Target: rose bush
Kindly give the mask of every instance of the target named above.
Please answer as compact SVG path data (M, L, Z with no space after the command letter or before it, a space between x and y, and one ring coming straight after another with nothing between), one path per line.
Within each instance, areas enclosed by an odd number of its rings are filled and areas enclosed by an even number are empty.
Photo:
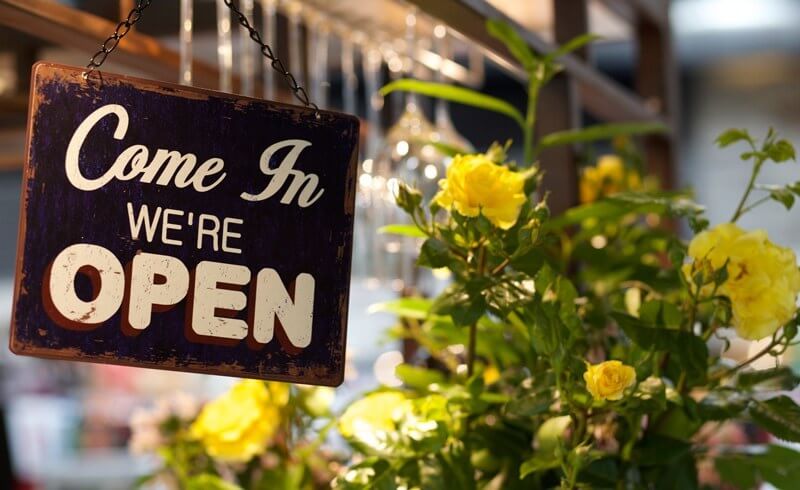
M384 229L421 242L416 266L449 271L452 281L434 298L404 297L375 306L374 310L394 313L400 320L390 335L415 347L413 354L395 369L400 387L382 387L355 400L337 418L308 404L325 398L291 386L288 399L272 394L273 383L245 382L205 408L194 422L175 417L162 424L159 449L169 474L184 488L253 489L333 487L341 489L656 489L755 488L765 481L779 488L795 488L800 480L800 453L764 437L752 442L745 434L757 431L800 444L800 405L784 393L800 385L800 379L779 357L797 342L800 278L794 253L771 242L763 231L741 229L738 220L757 206L778 203L790 209L800 192L800 183L781 185L759 183L762 167L795 159L794 147L770 129L760 140L741 128L726 131L717 139L718 146L746 145L739 159L751 164L751 176L729 221L712 227L689 193L657 190L646 176L646 164L635 150L634 135L665 130L659 125L607 124L534 138L538 92L559 70L558 56L593 39L580 37L550 55L535 55L508 25L492 22L488 30L506 44L528 73L528 112L524 115L504 101L464 89L413 80L394 81L382 91L409 90L497 111L518 123L522 142L521 162L509 159L510 145L494 145L484 153L472 154L452 149L453 162L431 203L407 183L397 186L397 203L410 220ZM614 153L582 171L581 204L552 214L536 158L545 148L579 142L589 145L612 139ZM340 457L321 449L328 430L335 425L351 451ZM736 363L730 359L730 343L765 338L764 346ZM754 370L755 361L774 357L774 368ZM721 426L736 438L715 438ZM689 244L676 230L686 223Z

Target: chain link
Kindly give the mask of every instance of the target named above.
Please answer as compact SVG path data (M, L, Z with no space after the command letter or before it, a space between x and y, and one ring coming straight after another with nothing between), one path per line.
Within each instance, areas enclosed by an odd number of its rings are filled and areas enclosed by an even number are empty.
M246 16L234 5L233 0L222 0L225 4L235 15L240 25L247 30L251 39L259 45L261 53L271 62L271 67L283 77L296 99L302 103L305 107L312 108L317 119L320 117L319 108L315 103L311 102L306 90L298 83L296 79L286 68L283 62L274 53L271 47L263 42L260 34L250 23Z
M320 119L319 107L311 101L306 91L286 68L283 62L274 53L271 47L263 42L260 34L250 23L246 16L234 5L233 0L223 0L224 4L234 13L239 24L247 30L250 38L259 45L261 53L271 62L271 67L283 77L296 99L306 107L313 109L316 118ZM141 19L143 10L151 4L153 0L137 0L137 4L129 13L126 19L119 22L113 34L106 39L99 50L93 55L82 74L84 80L88 79L89 75L103 64L110 53L114 51L122 39L130 30L132 26Z
M128 14L127 18L118 23L113 34L104 41L100 48L91 58L82 75L83 79L87 80L90 74L101 66L105 61L109 54L113 52L121 41L128 33L132 27L141 19L143 10L151 4L152 0L138 0L134 8Z

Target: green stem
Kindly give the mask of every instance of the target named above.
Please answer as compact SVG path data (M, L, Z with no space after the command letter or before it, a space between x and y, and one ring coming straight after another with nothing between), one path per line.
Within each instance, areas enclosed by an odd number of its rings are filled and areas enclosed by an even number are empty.
M713 381L727 377L735 373L741 369L749 365L758 359L771 352L774 347L778 346L781 342L782 338L773 337L773 340L763 349L749 359L742 362L726 371L721 372L716 375L709 378L709 381Z
M741 217L745 210L744 206L754 186L756 178L765 160L763 158L759 158L756 162L754 166L745 192L741 199L731 220L731 222L735 222Z
M687 330L691 333L693 333L697 312L699 296L702 287L700 286L694 285L695 290L690 297L690 309ZM687 375L686 371L681 371L676 388L679 393L683 393L685 391L687 379Z
M467 359L467 372L469 378L474 374L474 363L476 355L477 333L477 320L470 325ZM479 245L478 258L478 266L477 275L481 277L484 273L486 262L486 248L482 241Z
M621 452L621 457L624 462L627 462L631 460L632 452L641 432L642 420L642 415L634 417L629 422L631 425L631 437L625 444Z
M704 332L702 338L704 342L709 340L714 333L719 328L719 324L715 324L711 326L710 325L709 329Z
M753 204L749 205L742 209L741 214L742 215L746 214L748 212L761 204L770 200L771 198L770 196L766 196L754 202Z
M475 322L470 325L469 338L468 350L467 365L468 370L467 371L468 377L472 377L474 373L474 362L476 355L477 329L477 322Z
M533 164L534 156L534 147L533 143L536 120L536 111L538 103L538 98L540 85L535 76L531 76L528 87L528 100L525 124L523 129L524 137L524 165L528 166Z
M582 443L586 435L588 413L584 410L579 410L574 414L576 419L576 428L573 437L572 446L577 446Z

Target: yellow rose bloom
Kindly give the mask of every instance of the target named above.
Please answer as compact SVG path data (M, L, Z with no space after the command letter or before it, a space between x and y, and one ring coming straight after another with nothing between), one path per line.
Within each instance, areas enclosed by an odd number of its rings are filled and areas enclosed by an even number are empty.
M637 172L625 168L624 164L621 158L615 155L606 155L599 158L596 166L585 168L579 183L580 200L583 204L593 202L602 197L626 190L634 190L641 187L641 181Z
M378 392L366 396L350 405L341 416L338 423L339 430L344 437L356 437L384 432L394 432L397 428L397 423L406 413L410 413L412 409L412 402L399 392Z
M232 389L220 397L206 404L190 428L190 435L201 442L210 456L218 459L231 462L246 462L256 455L262 453L277 430L281 422L281 409L289 402L289 385L281 383L267 383L255 380L243 380L234 385Z
M725 223L700 233L691 242L687 254L696 262L701 261L701 265L713 270L719 269L727 262L728 279L719 287L718 292L731 300L733 316L733 324L739 336L746 339L757 340L770 336L793 317L796 307L796 300L800 287L800 276L794 252L790 249L778 246L769 241L767 233L762 230L747 232L732 223ZM692 264L684 264L683 269L684 274L691 282Z
M447 170L446 178L439 181L440 190L434 198L434 202L448 210L454 209L463 216L475 217L482 213L494 225L503 229L509 229L516 223L521 207L526 200L524 192L524 176L501 165L497 165L485 155L480 154L472 155L456 155Z
M615 360L611 360L594 365L587 365L587 369L584 374L584 378L588 390L596 400L607 400L614 401L622 399L625 390L636 383L636 373L633 367L626 365L619 361Z

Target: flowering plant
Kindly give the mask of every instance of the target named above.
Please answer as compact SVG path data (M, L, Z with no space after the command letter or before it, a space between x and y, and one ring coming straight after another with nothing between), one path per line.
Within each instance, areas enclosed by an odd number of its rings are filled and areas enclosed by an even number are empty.
M378 306L402 319L392 335L416 342L418 352L395 370L402 386L377 390L354 401L334 422L355 453L332 479L334 489L449 489L630 488L685 489L720 486L751 488L764 481L781 488L795 488L800 474L800 453L780 444L748 442L743 436L727 438L736 444L715 443L747 423L785 441L800 442L800 407L785 393L800 384L800 377L776 361L795 341L799 322L796 304L800 280L794 252L771 242L764 231L742 229L736 222L750 210L773 199L790 209L800 192L800 184L764 185L757 183L763 166L795 159L794 147L771 130L760 140L743 130L728 130L718 137L718 146L745 145L741 158L752 165L751 177L728 223L711 225L687 193L656 190L644 175L627 136L661 130L655 125L608 124L534 138L536 104L540 88L558 72L557 56L592 40L580 37L552 55L536 56L509 26L490 22L490 32L504 42L529 73L527 114L523 115L507 102L468 90L413 80L397 80L383 90L409 90L496 111L517 121L523 137L523 161L518 164L508 159L508 145L495 144L483 154L456 153L436 196L425 196L409 185L400 185L396 199L411 221L384 230L422 240L417 266L450 271L452 282L437 298L402 298ZM194 421L177 424L172 441L160 450L178 478L216 478L221 488L280 488L298 464L310 475L309 452L287 445L296 429L283 431L268 421L287 420L287 406L309 420L313 413L276 386L245 382L224 398L211 403ZM583 171L580 205L551 216L536 159L549 146L613 139L615 152ZM762 341L764 346L734 363L727 359L735 331L740 342ZM687 244L674 230L685 220L693 235ZM281 470L264 477L264 460L272 457ZM776 366L755 371L754 362L772 356Z
M333 424L330 409L334 391L329 388L299 387L281 383L242 380L221 396L202 406L190 396L181 394L159 401L152 410L138 410L132 415L130 449L137 453L156 452L164 463L161 469L140 479L139 485L159 484L158 488L177 488L193 490L280 489L289 490L327 488L337 466L337 456L320 447Z
M796 339L798 321L796 304L800 280L794 252L771 242L764 230L743 230L737 223L742 215L772 199L791 209L800 187L757 184L762 166L795 159L794 147L771 130L760 140L739 129L726 131L717 139L718 146L746 145L741 158L752 165L752 175L729 222L711 226L688 193L660 191L643 175L626 134L658 130L648 125L606 125L534 139L535 106L540 88L559 70L554 55L535 56L508 26L492 23L489 30L504 42L530 74L528 114L524 115L489 96L415 80L399 80L383 89L413 91L498 111L518 122L524 138L523 162L510 162L504 146L495 145L483 154L455 154L437 195L427 198L409 185L400 185L396 203L409 215L412 225L387 227L386 231L423 239L417 265L450 270L453 282L436 298L402 298L379 306L403 319L393 334L418 343L418 353L395 370L402 387L384 388L353 403L338 421L341 432L360 456L334 481L335 488L631 488L686 489L717 485L750 488L765 480L780 488L795 488L800 454L780 444L713 444L716 435L749 423L782 440L800 442L800 407L785 392L796 387L800 379L776 360ZM536 159L542 149L555 144L593 141L614 138L614 151L583 171L579 192L583 204L551 217ZM734 365L726 356L735 332L741 342L764 340L764 346ZM753 370L752 363L769 355L776 358L775 368ZM687 245L674 230L685 219L693 236ZM564 46L567 51L591 39L581 38Z

